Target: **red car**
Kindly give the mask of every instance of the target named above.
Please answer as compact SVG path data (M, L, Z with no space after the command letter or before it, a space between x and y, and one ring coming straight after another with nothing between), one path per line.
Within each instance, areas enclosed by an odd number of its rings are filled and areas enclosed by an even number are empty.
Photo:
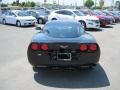
M114 23L116 23L120 22L120 17L119 16L114 14L113 12L103 11L103 13L106 13L104 14L109 15L113 17L114 19Z
M85 9L80 10L85 14L87 15L96 16L98 19L99 17L100 22L100 26L103 27L104 27L109 24L112 24L113 23L113 19L110 17L106 17L108 16L101 15L92 11L93 10Z

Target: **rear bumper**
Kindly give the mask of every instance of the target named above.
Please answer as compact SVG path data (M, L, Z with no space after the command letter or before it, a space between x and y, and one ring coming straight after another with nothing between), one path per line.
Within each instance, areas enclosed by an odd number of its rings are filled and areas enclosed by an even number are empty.
M84 65L97 64L99 62L100 54L100 50L99 45L97 51L93 52L83 52L75 53L71 53L71 57L72 57L71 61L61 61L54 59L53 54L55 53L44 52L40 52L42 51L34 52L30 50L32 49L28 48L27 56L28 54L28 59L29 63L33 66L80 66Z

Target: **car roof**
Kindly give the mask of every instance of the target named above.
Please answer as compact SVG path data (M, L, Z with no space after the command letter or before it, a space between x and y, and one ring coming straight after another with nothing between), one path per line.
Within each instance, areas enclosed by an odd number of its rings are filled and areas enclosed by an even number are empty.
M12 10L10 11L16 13L22 11L20 10Z
M38 12L38 10L37 10L31 9L33 10L28 10L26 11Z
M79 11L75 9L61 9L59 10L54 10L53 12L64 10L71 11L71 12L75 11Z
M33 10L28 10L26 11L31 11L36 12L43 11L41 10L31 9Z
M79 10L73 9L63 9L61 10L73 11L77 11Z

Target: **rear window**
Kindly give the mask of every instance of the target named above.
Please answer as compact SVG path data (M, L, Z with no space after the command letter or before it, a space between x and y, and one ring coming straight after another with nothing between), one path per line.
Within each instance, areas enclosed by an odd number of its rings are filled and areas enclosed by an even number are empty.
M78 37L85 32L84 31L84 30L79 23L64 23L60 22L62 23L50 23L45 25L44 30L45 33L52 37L59 38L73 38Z

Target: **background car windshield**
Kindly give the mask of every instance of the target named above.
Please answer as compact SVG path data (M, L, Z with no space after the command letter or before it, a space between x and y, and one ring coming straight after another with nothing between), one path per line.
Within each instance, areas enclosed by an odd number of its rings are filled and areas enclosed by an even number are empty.
M40 15L48 15L48 13L47 12L42 10L38 10L37 14L38 13Z
M72 24L66 23L54 23L50 24L50 23L46 25L45 24L44 31L44 32L48 34L49 36L57 38L72 38L79 37L83 32L84 34L84 30L81 25L77 23L78 24L74 24L70 23Z
M106 14L98 11L95 11L95 13L99 15L103 15L106 16Z
M76 11L72 11L78 16L84 16L86 15L81 12L77 11Z
M26 12L18 12L18 14L16 15L21 16L31 16Z

